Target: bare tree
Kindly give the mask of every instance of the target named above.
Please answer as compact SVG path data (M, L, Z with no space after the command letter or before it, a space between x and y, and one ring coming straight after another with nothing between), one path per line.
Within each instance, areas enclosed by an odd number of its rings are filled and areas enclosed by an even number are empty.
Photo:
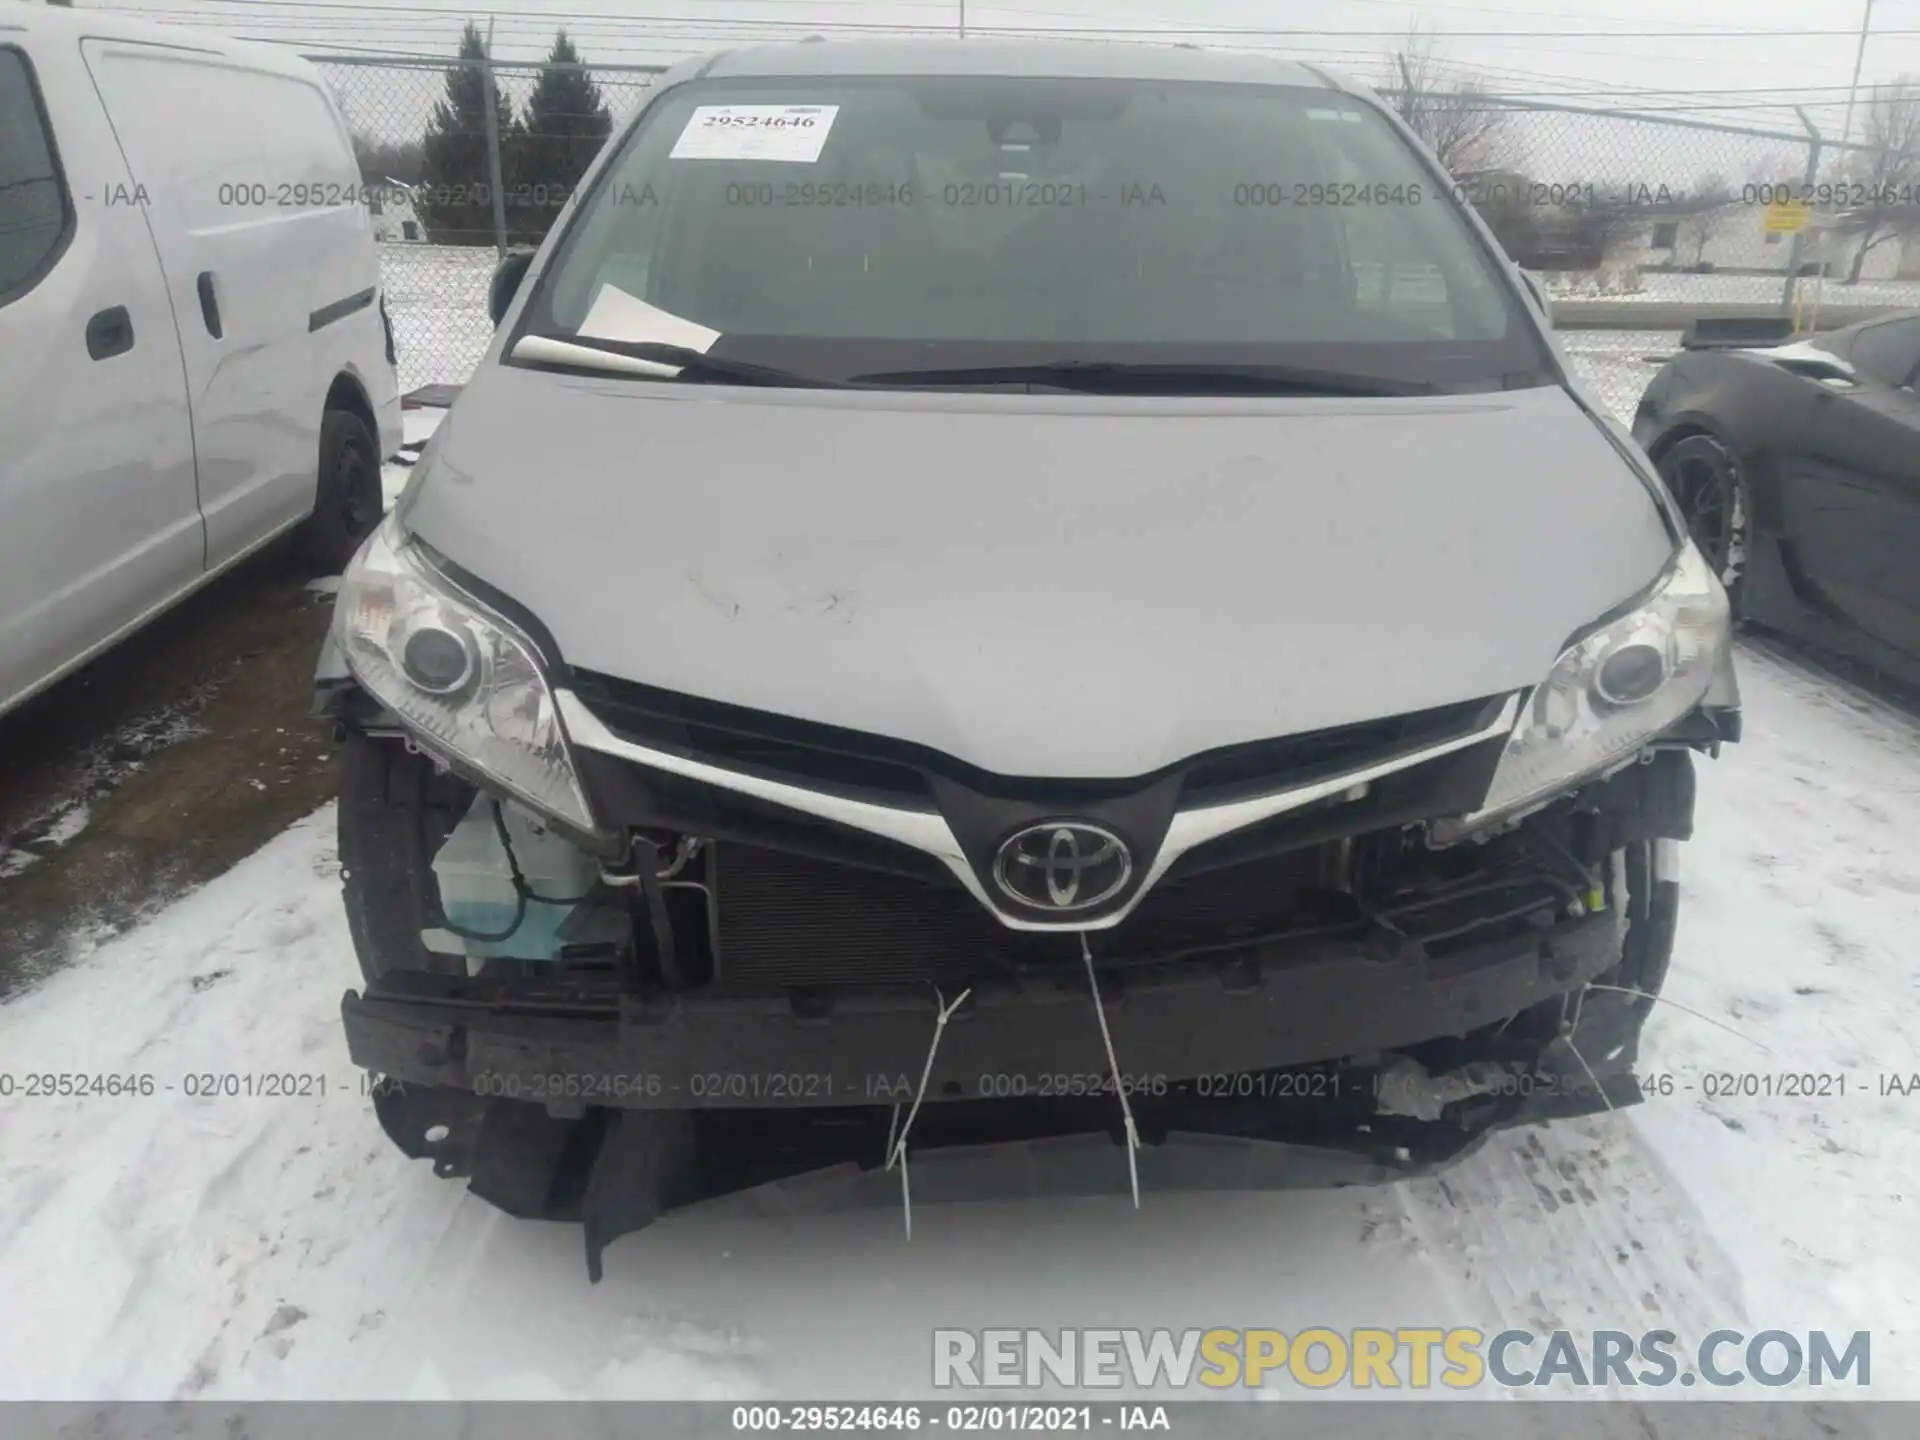
M1595 269L1645 233L1648 197L1636 192L1636 186L1597 184L1590 186L1584 199L1573 208L1568 234L1570 249L1579 269Z
M1432 37L1414 28L1402 48L1388 56L1389 78L1383 90L1397 112L1456 179L1492 171L1512 162L1516 148L1511 131L1511 112L1494 104L1485 85L1476 78L1450 78L1442 74Z
M1870 149L1848 152L1840 169L1849 201L1857 196L1862 202L1844 213L1836 229L1854 239L1856 245L1846 283L1858 283L1869 253L1889 240L1920 234L1920 79L1904 76L1888 84L1876 87L1866 112L1863 141Z
M1716 173L1702 176L1691 189L1686 199L1690 212L1677 228L1682 242L1693 250L1692 265L1703 264L1707 245L1725 229L1734 216L1734 189L1725 177Z

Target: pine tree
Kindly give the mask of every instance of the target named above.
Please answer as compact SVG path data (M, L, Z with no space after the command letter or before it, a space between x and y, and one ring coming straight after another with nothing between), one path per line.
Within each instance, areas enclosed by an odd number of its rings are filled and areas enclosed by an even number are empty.
M563 28L559 32L527 105L510 193L520 202L508 216L515 243L539 243L611 132L612 118L599 89Z
M420 201L416 208L431 241L444 244L486 245L494 242L491 182L486 139L486 88L480 66L462 63L446 71L446 97L435 106L425 136ZM505 97L495 95L505 183L512 187L510 158L525 142ZM486 60L485 41L471 20L463 31L458 54L463 61Z

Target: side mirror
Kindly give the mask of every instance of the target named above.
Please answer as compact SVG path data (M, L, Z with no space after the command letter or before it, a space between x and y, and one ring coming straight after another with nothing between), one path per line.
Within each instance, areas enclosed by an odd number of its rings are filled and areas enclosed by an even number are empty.
M1552 308L1550 298L1541 279L1533 272L1522 269L1520 275L1539 313L1550 325L1552 321Z
M497 327L509 308L536 252L533 247L511 247L498 262L492 275L489 288L488 309L492 323Z

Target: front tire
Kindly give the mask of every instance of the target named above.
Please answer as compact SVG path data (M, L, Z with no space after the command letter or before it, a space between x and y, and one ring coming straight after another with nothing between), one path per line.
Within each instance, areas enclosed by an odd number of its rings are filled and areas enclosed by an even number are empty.
M353 731L345 741L338 818L338 837L345 908L361 970L368 982L399 971L466 974L464 957L431 951L421 942L421 930L439 924L437 886L431 862L471 803L474 791L455 776L440 773L426 757L409 751L401 741L371 738Z
M1602 981L1639 992L1634 1001L1646 1014L1651 1012L1668 972L1677 931L1680 897L1679 883L1660 861L1661 847L1678 845L1674 840L1639 840L1625 847L1624 854L1628 926L1620 965L1602 977Z
M384 515L380 445L376 434L361 415L344 409L325 410L320 435L318 478L314 511L301 525L296 542L302 561L325 574L339 574Z
M1608 891L1611 904L1624 904L1626 926L1619 962L1597 976L1577 999L1573 1029L1567 1038L1574 1064L1569 1073L1609 1087L1634 1074L1643 1027L1656 1006L1670 964L1676 936L1680 897L1677 879L1659 859L1660 848L1676 842L1646 838L1628 843L1617 855L1618 871L1609 863ZM1611 1100L1596 1099L1590 1110L1610 1108L1624 1098L1621 1092Z

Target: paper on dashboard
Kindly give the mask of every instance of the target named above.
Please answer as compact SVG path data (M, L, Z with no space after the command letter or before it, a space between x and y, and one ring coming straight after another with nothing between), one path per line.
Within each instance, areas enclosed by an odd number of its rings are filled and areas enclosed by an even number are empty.
M610 283L603 282L577 332L579 337L633 343L658 343L678 346L704 353L719 339L721 333L650 304Z

